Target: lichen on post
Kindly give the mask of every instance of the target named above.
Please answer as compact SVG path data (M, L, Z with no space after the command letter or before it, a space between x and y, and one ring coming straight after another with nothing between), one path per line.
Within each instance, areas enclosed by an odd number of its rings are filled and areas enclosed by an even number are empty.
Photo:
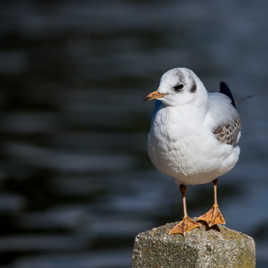
M136 235L132 259L132 268L255 268L255 244L253 238L244 234L230 229L221 225L218 226L218 230L214 229L207 230L204 225L187 233L185 237L181 235L170 235L169 230L177 223L170 223Z

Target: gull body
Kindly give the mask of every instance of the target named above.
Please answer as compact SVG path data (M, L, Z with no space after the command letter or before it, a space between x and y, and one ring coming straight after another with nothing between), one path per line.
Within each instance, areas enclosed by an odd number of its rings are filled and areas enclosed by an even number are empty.
M183 219L168 232L171 234L182 234L184 235L194 229L200 227L200 222L204 222L210 227L219 224L225 224L225 220L218 206L217 195L217 178L232 169L237 162L239 157L240 150L238 143L240 136L240 122L239 115L235 107L235 103L231 92L226 84L222 82L220 85L220 92L212 93L208 93L205 87L199 78L190 70L186 68L174 68L162 75L158 89L146 96L146 100L156 100L155 108L153 112L150 131L148 137L148 151L152 162L160 171L174 178L179 185L182 196L184 215ZM214 201L213 205L209 211L199 217L197 222L189 217L187 212L186 197L186 185L190 184L194 185L208 183L213 181L214 197Z
M155 110L153 112L150 130L148 137L148 151L150 159L157 169L166 174L174 178L178 184L190 185L209 183L219 176L223 175L233 168L239 159L240 148L237 144L240 137L240 125L232 126L233 122L239 123L239 115L232 103L232 99L220 92L208 93L205 87L199 78L190 70L186 68L174 68L165 73L161 78L158 90L159 98L156 94L152 97L156 100ZM230 125L231 131L224 133L216 133L219 128Z

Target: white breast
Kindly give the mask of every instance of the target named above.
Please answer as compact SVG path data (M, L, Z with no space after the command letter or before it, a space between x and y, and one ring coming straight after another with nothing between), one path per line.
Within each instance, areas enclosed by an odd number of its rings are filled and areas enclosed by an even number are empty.
M235 164L238 159L240 150L238 146L234 147L230 145L219 143L212 133L202 125L202 121L196 115L191 116L193 113L178 111L173 107L162 107L156 112L152 122L150 132L148 136L148 150L150 158L153 163L161 172L173 177L178 183L189 184L198 184L207 183L229 171Z

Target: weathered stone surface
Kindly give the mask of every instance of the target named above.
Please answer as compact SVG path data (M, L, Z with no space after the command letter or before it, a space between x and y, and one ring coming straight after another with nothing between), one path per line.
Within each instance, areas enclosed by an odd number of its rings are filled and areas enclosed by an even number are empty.
M235 231L223 226L218 226L219 230L212 229L208 230L202 225L200 229L194 229L184 237L181 235L169 235L168 232L176 223L170 223L139 234L136 236L132 259L132 268L215 268L255 268L255 244L252 238L242 233Z

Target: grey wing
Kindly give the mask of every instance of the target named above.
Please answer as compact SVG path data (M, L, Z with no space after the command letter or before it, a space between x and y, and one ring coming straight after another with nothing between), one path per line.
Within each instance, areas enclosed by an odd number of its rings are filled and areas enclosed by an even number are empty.
M221 142L227 144L234 145L234 146L238 143L240 136L241 127L240 118L238 113L235 107L231 104L231 100L226 96L220 93L209 93L209 99L208 97L209 105L208 114L207 118L206 123L210 128L216 139Z

